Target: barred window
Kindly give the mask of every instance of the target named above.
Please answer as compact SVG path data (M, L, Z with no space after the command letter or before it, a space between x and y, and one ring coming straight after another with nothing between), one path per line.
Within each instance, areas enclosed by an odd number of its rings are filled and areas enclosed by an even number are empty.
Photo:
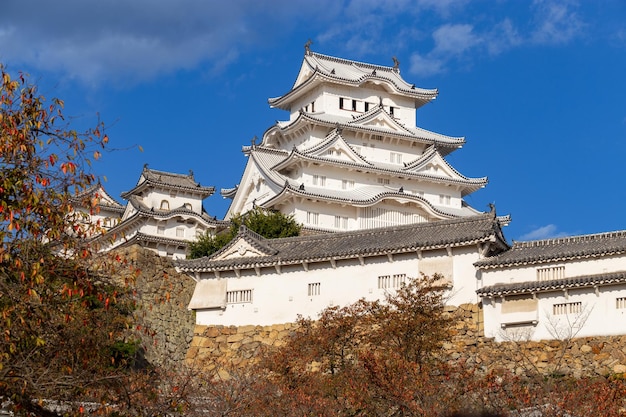
M243 290L227 291L226 295L226 299L228 304L241 303L252 303L252 297L253 289L246 289L248 290Z
M626 297L620 297L616 298L616 308L619 309L626 309Z
M386 275L378 277L378 289L387 289L392 288L396 289L400 287L405 284L406 280L406 274L396 274L392 275Z
M316 296L320 295L321 291L321 283L309 283L308 286L308 296Z
M582 302L571 302L569 303L561 303L553 305L553 315L561 315L574 314L578 314L582 312Z
M543 281L557 279L561 279L565 277L565 266L558 266L554 267L538 268L537 271L537 281Z

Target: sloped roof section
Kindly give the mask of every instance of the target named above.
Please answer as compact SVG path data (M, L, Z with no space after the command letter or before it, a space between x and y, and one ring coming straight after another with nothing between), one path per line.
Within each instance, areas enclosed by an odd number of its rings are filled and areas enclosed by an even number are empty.
M206 187L195 181L193 171L186 175L149 169L146 163L143 170L137 185L133 189L122 194L123 198L128 199L132 195L137 193L148 187L158 187L175 190L184 190L193 192L207 197L213 194L215 190L213 186Z
M550 262L615 255L626 253L626 231L617 231L612 232L533 241L515 242L510 250L497 256L488 258L480 261L474 265L481 269L485 269L514 266L538 264Z
M401 95L414 98L416 103L420 106L436 98L438 91L434 89L428 89L418 88L404 80L400 74L399 63L392 67L371 64L324 55L307 50L299 73L291 90L283 96L269 99L269 105L287 110L290 102L317 83L324 82L336 83L358 87L367 82L371 82L385 85L389 90Z
M218 259L214 256L191 260L176 261L176 267L185 272L207 272L224 270L287 265L343 259L409 252L475 244L489 242L492 246L492 250L497 252L507 249L508 245L503 237L498 220L492 212L466 218L358 231L274 239L266 239L259 237L259 245L275 250L274 254L255 257L242 257L227 259Z
M98 182L92 186L73 196L71 198L72 203L81 206L85 203L87 199L95 199L98 207L104 208L116 212L123 213L125 207L108 194L100 182Z
M487 286L477 290L477 294L482 297L488 297L524 294L578 288L612 285L626 283L626 271L619 271L617 272L580 276L553 280L539 281L531 281L518 283L502 284Z
M283 134L300 129L307 123L317 125L321 125L330 128L337 128L356 131L357 132L369 132L373 134L380 134L388 136L426 144L435 144L442 149L444 155L465 145L465 137L454 137L441 134L418 127L408 127L400 124L396 121L392 119L399 128L395 129L368 124L367 121L386 111L377 107L356 118L351 118L338 115L323 113L307 113L301 111L295 120L285 121L279 121L268 129L263 136L263 144L265 144L269 135L276 132ZM250 147L244 147L245 150Z

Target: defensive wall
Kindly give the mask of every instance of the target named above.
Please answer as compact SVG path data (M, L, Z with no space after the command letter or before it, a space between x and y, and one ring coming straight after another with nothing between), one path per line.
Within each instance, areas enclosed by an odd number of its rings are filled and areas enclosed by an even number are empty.
M187 307L196 282L187 275L176 272L169 259L161 257L151 252L132 247L123 254L141 270L136 282L138 305L136 313L146 353L146 359L155 364L179 364L183 361L190 365L207 369L245 368L255 361L255 357L261 348L279 346L297 330L297 325L292 323L279 324L268 326L196 326L194 314ZM479 305L467 304L452 310L459 318L454 337L443 345L444 354L453 361L462 361L483 371L498 368L505 368L519 375L534 371L580 375L595 375L626 374L626 335L574 339L565 341L513 341L497 343L484 336L482 325L482 311Z

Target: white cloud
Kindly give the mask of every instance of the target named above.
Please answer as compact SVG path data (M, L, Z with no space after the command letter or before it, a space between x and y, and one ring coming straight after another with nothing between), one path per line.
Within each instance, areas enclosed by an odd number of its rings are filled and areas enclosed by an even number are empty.
M430 76L442 72L444 64L442 60L435 58L424 57L418 54L413 54L410 58L409 73L425 77Z
M277 38L288 32L303 19L313 20L330 16L334 1L318 0L313 4L278 0L274 0L271 7L255 0L240 0L232 2L218 2L199 0L162 0L155 2L151 0L109 0L102 2L86 0L65 0L61 2L43 2L35 0L11 0L4 2L0 20L0 59L17 65L59 72L68 77L90 82L108 78L123 82L146 79L176 70L194 68L209 61L208 67L223 65L223 58L237 56L238 51L264 44L271 44Z
M519 240L525 241L526 240L536 240L554 238L568 236L568 233L558 231L557 226L553 224L547 224L549 225L539 227L521 236L520 236Z
M564 44L581 35L586 26L578 14L574 10L576 3L568 0L535 0L533 3L533 9L535 12L535 20L536 24L531 36L531 40L536 43L543 44Z
M458 24L454 25L450 24L446 24L434 31L432 35L435 43L433 53L437 55L458 55L476 47L482 43L482 39L473 32L473 26L466 24Z
M485 36L485 41L488 52L492 55L497 55L523 43L523 39L511 20L507 18L495 25L488 35Z

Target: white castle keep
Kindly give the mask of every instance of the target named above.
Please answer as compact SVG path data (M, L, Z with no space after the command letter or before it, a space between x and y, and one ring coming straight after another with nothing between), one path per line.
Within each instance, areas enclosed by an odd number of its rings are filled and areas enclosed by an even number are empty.
M419 88L403 79L396 59L393 66L373 65L314 53L307 48L293 87L286 94L268 101L272 107L288 111L290 120L278 122L242 150L249 159L239 184L220 193L233 200L223 222L210 216L202 210L202 200L213 193L213 187L202 187L189 176L145 169L134 189L122 195L128 202L125 208L101 191L110 213L124 212L106 234L116 236L110 248L136 243L173 258L178 269L192 276L197 283L189 308L195 311L198 325L262 325L294 322L298 315L315 317L324 307L349 304L361 298L379 299L413 277L438 273L450 284L449 304L480 303L483 307L485 336L503 340L520 338L550 339L626 333L626 231L509 244L501 231L511 218L473 209L463 198L487 184L487 178L467 178L450 165L444 157L463 146L465 139L432 132L416 126L417 110L437 97L437 90ZM245 228L223 249L212 256L193 260L183 260L187 243L199 233L220 231L231 217L256 206L281 211L304 225L304 236L269 240Z

